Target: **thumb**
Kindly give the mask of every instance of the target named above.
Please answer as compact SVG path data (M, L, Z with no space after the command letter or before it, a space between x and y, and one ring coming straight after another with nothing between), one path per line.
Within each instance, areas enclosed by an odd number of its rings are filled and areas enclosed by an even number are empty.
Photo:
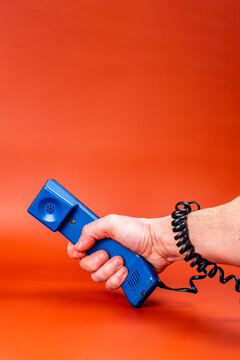
M116 215L108 215L106 216L101 218L87 224L83 227L81 235L78 241L75 246L75 248L79 251L85 251L92 247L96 241L97 240L105 238L112 237L114 230Z

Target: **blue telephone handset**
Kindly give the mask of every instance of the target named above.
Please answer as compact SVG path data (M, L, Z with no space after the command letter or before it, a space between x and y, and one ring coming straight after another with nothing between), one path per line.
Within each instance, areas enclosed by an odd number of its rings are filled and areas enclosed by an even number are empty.
M55 180L52 179L47 181L28 209L28 212L53 231L58 231L74 244L78 241L84 225L100 218ZM146 259L114 240L109 238L107 238L97 241L87 252L88 255L98 250L103 250L107 251L110 257L117 255L121 256L124 260L124 264L128 269L128 275L122 286L122 288L130 303L135 307L139 307L149 296L159 284L160 280L153 266Z

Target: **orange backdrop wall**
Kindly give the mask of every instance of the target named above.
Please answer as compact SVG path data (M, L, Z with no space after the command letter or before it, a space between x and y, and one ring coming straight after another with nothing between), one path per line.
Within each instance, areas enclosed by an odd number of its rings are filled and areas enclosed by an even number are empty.
M141 310L130 308L121 290L113 292L106 290L103 284L95 284L66 254L66 242L64 238L49 231L26 213L26 209L48 178L55 178L100 216L115 213L145 217L156 217L169 214L177 201L195 199L204 207L215 206L228 201L239 195L240 75L240 5L238 1L176 1L138 0L104 1L0 0L0 7L0 187L1 201L0 212L1 240L0 263L0 360L55 359L63 360L88 359L187 359L194 351L196 360L208 355L219 359L232 358L240 355L239 341L240 337L239 297L230 284L221 287L217 280L205 280L199 287L199 295L178 294L157 290ZM186 286L191 272L187 264L177 263L161 274L164 281L173 286ZM225 271L239 273L238 269L227 267Z

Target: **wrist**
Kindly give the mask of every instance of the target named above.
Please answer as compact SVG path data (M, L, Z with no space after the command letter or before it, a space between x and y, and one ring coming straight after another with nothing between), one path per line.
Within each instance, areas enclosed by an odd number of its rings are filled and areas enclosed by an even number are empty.
M179 249L176 245L176 241L174 238L175 234L173 232L171 223L173 219L170 215L165 217L149 219L150 223L150 229L151 237L153 245L159 256L165 259L168 264L170 264L177 260L181 260L185 257L179 253Z

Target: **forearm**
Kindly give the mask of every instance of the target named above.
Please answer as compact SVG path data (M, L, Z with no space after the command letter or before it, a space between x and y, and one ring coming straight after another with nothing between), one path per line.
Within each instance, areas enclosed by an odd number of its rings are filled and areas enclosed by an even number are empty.
M190 213L187 218L187 223L189 231L189 237L195 248L195 251L210 261L240 266L240 196L229 203L217 207L204 209ZM152 219L152 226L154 237L159 250L165 253L169 262L170 263L176 260L184 259L185 255L180 255L175 241L171 223L172 219L170 215L166 217L157 219Z
M103 250L96 251L89 255L85 252L92 247L95 241L105 238L112 238L128 248L142 256L152 264L157 272L160 273L170 264L177 260L183 259L187 254L180 255L174 236L171 223L173 219L169 216L151 219L141 218L136 218L120 215L114 215L112 214L96 220L84 226L81 236L76 245L68 243L68 252L70 257L80 260L80 266L84 269L91 272L92 279L97 282L105 281L107 289L116 289L122 285L128 275L128 271L121 256L114 256L109 259L109 254ZM221 263L225 263L240 266L240 242L239 238L240 220L240 197L227 204L216 207L192 212L187 217L187 222L191 243L195 246L195 251L210 261Z

